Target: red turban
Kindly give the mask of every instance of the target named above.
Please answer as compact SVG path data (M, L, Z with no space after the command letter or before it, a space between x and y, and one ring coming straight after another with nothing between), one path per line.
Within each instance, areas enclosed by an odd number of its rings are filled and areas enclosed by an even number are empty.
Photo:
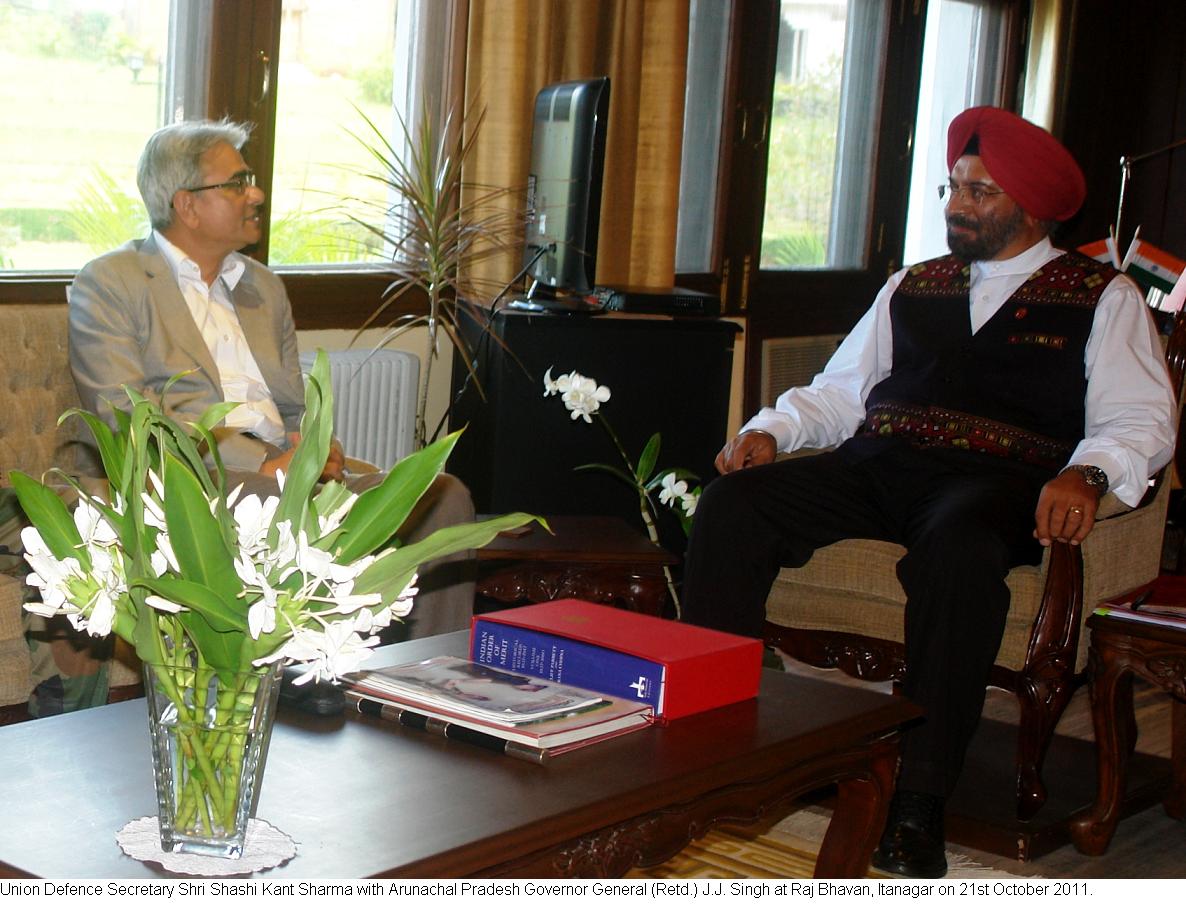
M964 153L973 137L977 139L979 156L991 177L1026 213L1039 220L1064 221L1073 216L1082 205L1086 192L1085 180L1080 168L1068 150L1048 132L1010 112L995 107L984 106L967 109L952 121L948 130L947 162L949 171Z

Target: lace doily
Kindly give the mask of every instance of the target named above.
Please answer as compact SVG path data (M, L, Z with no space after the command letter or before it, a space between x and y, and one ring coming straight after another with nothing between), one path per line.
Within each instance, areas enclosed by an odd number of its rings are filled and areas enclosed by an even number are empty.
M170 872L198 876L232 876L273 868L296 856L296 844L292 838L265 821L253 818L249 820L243 855L236 859L181 853L164 852L161 848L158 817L147 816L130 822L116 834L117 842L125 854L137 860L158 863Z

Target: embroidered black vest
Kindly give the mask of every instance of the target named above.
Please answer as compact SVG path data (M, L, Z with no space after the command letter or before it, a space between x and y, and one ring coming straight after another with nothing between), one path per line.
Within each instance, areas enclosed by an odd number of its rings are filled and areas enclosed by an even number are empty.
M891 299L889 308L893 334L892 373L873 388L866 402L866 420L847 448L860 454L877 451L876 441L881 437L904 438L921 447L948 447L1011 458L1051 469L1061 469L1084 434L1085 350L1097 301L1116 271L1079 253L1065 253L1038 269L973 336L969 318L969 265L951 255L919 264L909 270Z

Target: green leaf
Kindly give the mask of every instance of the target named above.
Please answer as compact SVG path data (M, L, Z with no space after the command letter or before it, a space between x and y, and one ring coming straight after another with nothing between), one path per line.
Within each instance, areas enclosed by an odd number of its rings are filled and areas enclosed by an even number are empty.
M441 470L461 433L455 432L403 459L391 470L380 484L360 495L343 522L340 535L331 549L338 554L340 562L349 563L380 548L389 541L403 523Z
M344 503L350 499L354 494L348 487L336 481L329 481L323 485L313 499L314 512L321 517L328 517ZM340 532L340 525L337 529L322 535L314 542L313 546L322 550L332 547Z
M218 671L236 670L240 664L240 654L246 633L246 607L243 599L233 599L234 603L228 604L227 599L209 587L196 582L175 578L147 578L138 580L133 584L190 609L175 615L162 614L157 617L175 617L192 639L202 658Z
M51 553L60 560L72 557L79 561L84 572L90 572L90 557L81 547L82 539L73 518L62 499L54 490L21 472L10 471L10 481L26 517L41 535Z
M241 404L231 401L212 404L206 409L195 422L195 427L205 430L216 428L225 418L234 409Z
M234 568L232 551L224 541L222 528L211 512L206 497L194 473L178 458L169 453L165 460L166 523L172 546L184 578L205 586L216 592L231 606L242 589L242 584Z
M513 513L486 520L442 528L422 540L388 552L375 561L356 581L355 591L359 593L376 592L382 594L385 605L397 597L418 567L426 562L461 551L482 547L502 531L537 521L546 528L547 524L545 518L525 513Z
M287 470L283 489L269 539L274 542L277 526L280 521L291 521L294 533L303 529L312 494L324 469L332 437L333 417L333 399L328 357L323 349L319 349L305 388L305 409L300 428L301 439Z
M653 470L659 454L661 438L660 433L656 432L651 437L646 444L640 457L636 470L637 478L639 482L645 481L650 475Z
M81 418L90 431L98 449L102 466L106 476L116 492L123 493L126 488L126 483L122 478L126 475L125 464L125 441L116 439L115 434L102 419L92 413L77 409L71 409L62 414L58 421L59 426L72 415Z

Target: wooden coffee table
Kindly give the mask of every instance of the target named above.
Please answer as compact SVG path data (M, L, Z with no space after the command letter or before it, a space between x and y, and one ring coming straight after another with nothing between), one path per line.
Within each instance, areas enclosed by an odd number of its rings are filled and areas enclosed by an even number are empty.
M676 565L680 558L653 543L622 519L608 516L558 516L547 516L551 533L535 523L521 536L500 536L476 552L480 566L477 593L504 603L530 602L539 603L560 598L578 598L642 613L663 614L669 602L664 567Z
M767 671L759 698L613 739L536 765L367 717L321 718L283 711L273 736L258 814L296 839L297 857L259 878L314 878L508 876L604 876L662 862L719 821L746 822L788 811L793 798L833 782L838 784L837 806L815 867L818 877L863 876L884 820L896 762L898 728L919 711L903 699ZM162 877L165 870L124 856L115 842L115 832L131 819L156 812L143 700L0 728L0 876L83 878ZM466 651L466 632L388 647L382 654L395 661Z

